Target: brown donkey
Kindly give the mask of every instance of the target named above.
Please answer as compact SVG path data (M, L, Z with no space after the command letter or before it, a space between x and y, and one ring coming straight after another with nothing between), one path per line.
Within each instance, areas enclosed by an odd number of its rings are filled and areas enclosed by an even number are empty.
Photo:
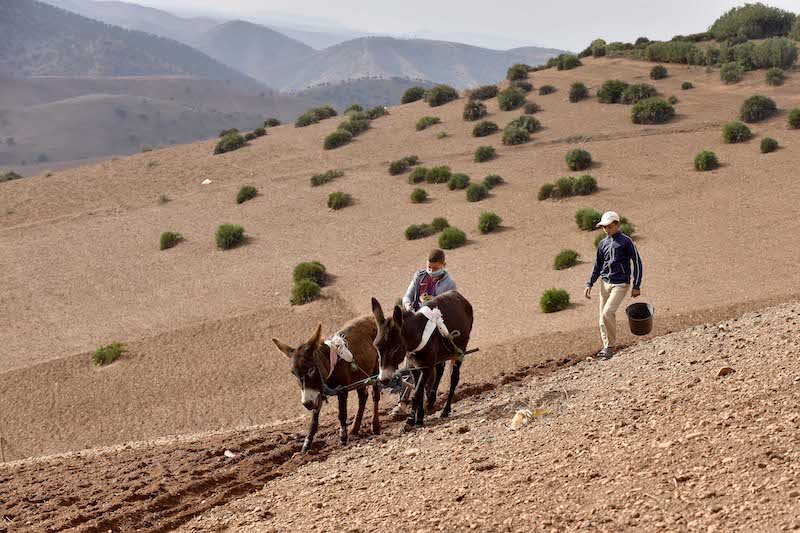
M337 359L331 372L331 347L322 340L320 323L310 340L295 349L273 338L272 341L278 349L291 359L291 371L299 383L301 390L301 400L304 407L313 412L307 436L302 447L304 452L310 449L318 427L320 410L323 402L326 398L325 392L352 385L359 381L376 374L378 370L378 357L373 341L378 331L373 318L367 315L350 321L334 335L345 339L347 348L353 356L353 364L346 361ZM340 432L340 442L345 445L348 439L347 424L347 408L348 390L336 390L338 402L338 416L341 427ZM367 399L367 385L356 388L359 402L358 410L350 431L350 435L358 435L360 429ZM373 408L372 429L374 434L380 434L380 425L378 414L380 395L379 386L376 382L372 387Z
M459 380L461 361L456 357L451 343L434 329L426 343L423 336L430 319L424 314L426 308L440 312L445 325L450 332L457 330L460 335L454 337L452 342L461 350L466 353L473 322L473 310L471 304L456 291L449 291L428 301L418 312L414 313L395 306L392 316L386 320L378 300L372 298L372 307L378 330L375 343L379 356L379 381L384 384L392 380L403 360L407 358L410 367L421 369L416 378L411 410L407 422L407 426L423 426L425 410L422 403L427 389L427 411L433 411L438 385L444 370L444 362L451 360L450 390L441 417L449 416L454 393Z

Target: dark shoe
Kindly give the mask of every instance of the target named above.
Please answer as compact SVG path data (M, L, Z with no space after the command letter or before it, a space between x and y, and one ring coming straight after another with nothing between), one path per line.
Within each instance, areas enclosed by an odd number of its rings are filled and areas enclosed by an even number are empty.
M610 348L603 348L597 355L597 359L602 360L607 360L612 358L613 356L613 350Z

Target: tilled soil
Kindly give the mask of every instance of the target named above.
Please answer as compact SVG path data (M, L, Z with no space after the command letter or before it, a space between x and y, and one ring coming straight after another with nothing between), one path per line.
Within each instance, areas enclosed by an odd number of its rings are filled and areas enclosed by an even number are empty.
M430 420L428 427L385 440L362 442L322 462L304 465L289 475L268 483L261 492L215 509L189 522L182 531L469 531L783 531L800 529L800 303L791 303L722 323L695 327L624 350L609 361L587 361L541 378L510 384L459 403L452 420ZM519 407L534 410L533 420L516 432L508 424Z

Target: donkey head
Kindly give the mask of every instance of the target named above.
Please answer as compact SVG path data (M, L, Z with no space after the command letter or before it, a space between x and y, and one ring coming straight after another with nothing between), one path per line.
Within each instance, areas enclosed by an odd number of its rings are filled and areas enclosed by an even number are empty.
M381 306L376 299L372 297L372 308L378 330L374 343L379 357L379 381L385 384L392 380L398 368L405 358L407 350L402 336L403 316L402 308L395 306L392 317L385 319Z
M324 397L322 393L323 383L317 359L317 353L322 343L321 332L321 324L319 324L309 341L296 348L291 347L274 338L272 341L278 349L291 359L291 372L297 380L301 389L301 401L304 407L309 410L315 410L320 408Z

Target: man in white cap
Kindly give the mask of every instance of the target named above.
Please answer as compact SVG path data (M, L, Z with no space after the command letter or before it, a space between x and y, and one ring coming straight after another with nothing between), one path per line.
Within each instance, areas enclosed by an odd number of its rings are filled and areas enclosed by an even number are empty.
M585 298L591 298L592 285L601 277L599 325L604 348L598 354L598 358L605 359L611 358L616 347L616 313L626 295L633 275L633 287L630 295L635 298L641 294L640 288L642 279L642 261L632 239L620 231L620 216L615 212L609 211L604 213L597 227L602 227L607 236L599 242L593 270L585 288Z

